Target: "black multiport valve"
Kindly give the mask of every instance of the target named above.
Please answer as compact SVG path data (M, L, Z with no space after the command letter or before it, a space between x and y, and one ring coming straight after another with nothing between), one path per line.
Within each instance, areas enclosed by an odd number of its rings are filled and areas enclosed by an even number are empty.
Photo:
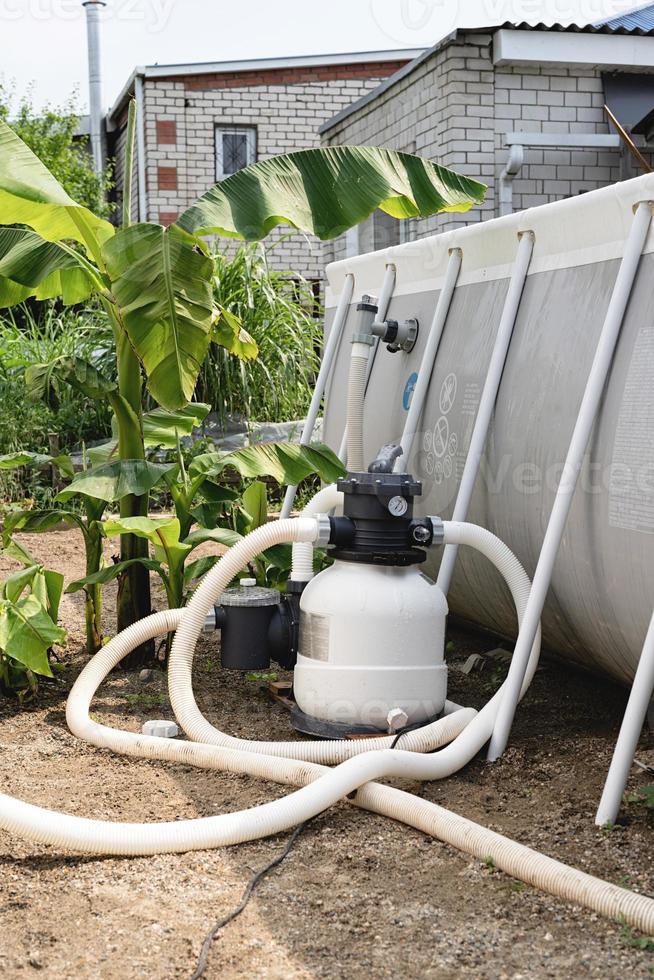
M408 474L386 472L372 465L373 472L350 473L338 482L338 489L344 493L343 519L333 519L332 541L334 545L328 554L341 560L392 566L405 566L423 562L427 556L423 549L432 544L433 530L430 519L413 519L413 500L422 493L421 483Z

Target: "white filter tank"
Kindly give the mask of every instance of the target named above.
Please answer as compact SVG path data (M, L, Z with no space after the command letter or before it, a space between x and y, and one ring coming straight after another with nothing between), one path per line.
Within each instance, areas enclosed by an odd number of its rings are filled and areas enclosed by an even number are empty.
M301 712L323 721L352 725L369 725L385 730L389 727L389 713L408 724L432 719L442 711L446 698L447 670L443 661L447 601L438 586L415 565L407 567L386 567L338 560L308 583L302 595L300 607L300 647L294 675L294 694Z

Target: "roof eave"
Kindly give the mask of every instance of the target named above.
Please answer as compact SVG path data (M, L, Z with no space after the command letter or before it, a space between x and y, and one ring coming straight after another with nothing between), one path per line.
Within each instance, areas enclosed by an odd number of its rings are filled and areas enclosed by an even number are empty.
M612 29L604 26L552 25L539 24L531 25L524 23L516 24L508 22L477 27L455 29L397 72L387 78L380 85L324 123L318 130L321 135L330 131L351 115L360 110L390 89L449 44L454 43L460 35L486 33L494 35L501 31L520 33L528 32L551 33L624 37L629 36L636 38L654 38L654 31L644 31L640 29L631 30L624 28Z
M293 56L285 58L255 59L223 62L183 63L177 64L140 66L133 71L107 115L107 120L113 122L121 112L125 103L133 91L135 79L139 75L145 78L156 78L192 75L215 74L230 72L253 72L294 67L318 67L334 65L361 64L412 59L424 52L424 48L406 48L379 51L347 52L323 55L301 56Z

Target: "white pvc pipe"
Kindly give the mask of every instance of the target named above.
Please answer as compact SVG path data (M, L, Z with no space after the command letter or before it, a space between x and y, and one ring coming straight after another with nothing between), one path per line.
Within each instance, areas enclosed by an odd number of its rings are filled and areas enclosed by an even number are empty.
M327 342L325 346L321 364L300 441L300 445L306 446L310 444L326 386L339 350L344 329L347 319L354 287L354 278L353 274L348 274L345 279L336 310ZM290 516L295 499L297 489L297 485L288 485L285 495L280 517L285 518Z
M513 213L513 182L522 167L524 159L524 149L522 145L516 143L511 145L506 165L500 173L499 182L499 212L500 216L507 215Z
M654 688L654 614L653 612L641 654L609 770L595 819L595 823L600 826L616 821L642 729Z
M528 231L521 234L509 285L482 393L451 520L466 521L474 488L484 450L502 376L534 247L534 234ZM451 545L445 548L436 582L447 597L449 591L459 549Z
M395 285L396 271L394 264L387 264L377 305L378 309L376 318L385 321ZM365 396L376 357L379 344L378 338L374 338L374 344L368 354L364 386L360 409L361 421L363 418ZM350 470L354 471L348 458L348 426L346 421L338 454L339 458ZM363 448L361 444L359 456L363 459Z
M146 173L147 162L146 157L145 116L144 75L137 71L135 78L136 125L136 149L138 200L138 214L140 222L146 222L148 218L148 197Z
M310 517L319 514L327 514L343 505L343 493L337 489L336 484L331 484L318 491L305 507L302 512L301 517ZM307 582L313 578L313 544L305 542L295 542L292 547L292 566L290 580L297 582Z
M88 61L89 103L90 137L94 171L98 175L103 174L104 164L104 143L103 120L101 55L100 34L101 10L106 4L103 0L85 0L83 4L86 14Z
M394 472L404 473L407 469L414 440L420 424L435 362L462 263L462 252L460 248L453 248L450 252L445 279L440 292L430 330L418 372L418 376L401 439L402 455L395 460Z
M347 394L347 408L346 425L348 470L352 472L363 472L365 467L363 445L364 402L365 398L367 371L371 349L369 344L356 341L352 343Z
M524 620L520 629L506 682L506 691L495 725L488 753L489 760L494 761L502 754L507 744L532 644L550 586L553 570L589 441L598 411L626 310L651 222L652 202L642 202L638 205L625 248L576 421L545 534L534 577L531 593Z

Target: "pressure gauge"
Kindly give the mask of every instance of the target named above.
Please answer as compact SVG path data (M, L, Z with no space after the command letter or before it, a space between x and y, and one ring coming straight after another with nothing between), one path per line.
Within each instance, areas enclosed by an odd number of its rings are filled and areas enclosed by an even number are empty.
M388 504L388 509L391 515L398 518L405 515L408 509L408 504L407 499L399 495L396 495L391 498Z

